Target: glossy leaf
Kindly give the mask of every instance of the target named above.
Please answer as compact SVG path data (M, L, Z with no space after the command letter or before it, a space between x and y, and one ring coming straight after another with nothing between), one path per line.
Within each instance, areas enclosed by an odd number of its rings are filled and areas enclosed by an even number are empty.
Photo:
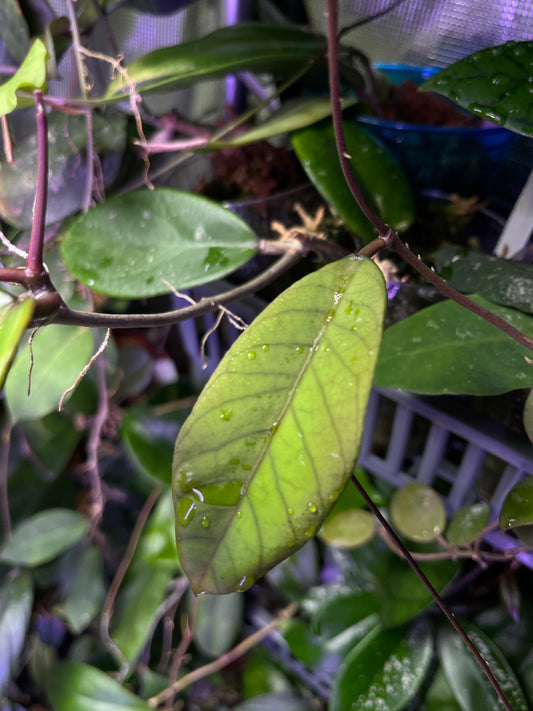
M44 90L46 83L46 62L48 55L46 47L40 39L36 39L18 70L11 78L0 86L0 116L4 116L17 108L32 105L34 100L18 97L17 91L31 92L37 89Z
M66 509L48 509L22 521L14 530L11 538L7 540L0 549L0 560L15 565L34 567L50 561L82 539L89 529L89 521L80 513Z
M415 695L426 675L432 658L432 639L429 625L420 624L410 628L406 635L405 628L393 629L373 628L369 633L351 652L345 660L334 680L329 707L330 711L344 711L351 708L382 708L391 711L398 711L404 708Z
M375 359L379 348L385 299L383 279L377 267L368 259L349 257L327 266L294 284L269 305L232 347L206 387L178 436L173 467L173 490L176 508L178 552L195 592L225 593L249 587L255 580L314 536L344 487L357 455Z
M432 541L442 533L446 523L446 511L441 498L438 493L429 487L417 482L411 482L401 489L395 491L391 500L390 511L392 522L399 532L411 540L422 542Z
M414 216L413 198L409 184L402 170L388 150L372 136L356 125L345 121L344 128L347 148L351 158L351 165L359 184L372 208L384 221L398 231L403 231L413 222ZM369 241L376 236L375 230L361 211L347 185L339 163L332 122L326 121L292 134L292 142L298 156L310 179L327 202L332 205L346 224L364 240Z
M5 386L7 402L14 421L41 418L57 409L61 397L65 391L72 386L92 355L94 340L92 331L86 328L54 325L48 325L38 331L34 338L32 347L34 364L31 374L31 390L28 396L28 382L31 359L29 345L25 346L19 353L8 375Z
M46 689L48 698L55 711L148 711L151 707L101 670L91 666L70 661L65 661L54 667L47 680Z
M502 506L499 517L499 523L502 530L514 528L518 526L533 524L533 476L528 476L515 485L507 495Z
M352 509L343 511L328 519L323 525L320 531L320 538L325 542L331 545L343 548L354 548L365 544L373 537L375 530L375 519L369 512L359 509Z
M427 693L420 711L461 711L461 708L456 700L455 695L441 667L439 667Z
M29 34L28 27L17 0L4 0L0 5L0 36L5 44L8 52L17 63L21 63L24 59L29 43Z
M34 420L25 420L19 423L32 453L49 472L58 475L64 470L84 433L75 425L72 418L65 413L52 413L44 417Z
M479 536L488 523L490 511L489 506L484 502L479 502L459 509L454 513L446 532L446 537L449 542L455 545L463 546L474 542Z
M396 324L385 331L375 378L375 385L429 394L452 394L495 395L515 389L533 386L533 368L527 364L524 356L530 357L531 352L488 322L451 301L445 301L424 309ZM528 336L533 337L533 317L517 311L493 304L480 297L473 299L506 320Z
M127 68L129 80L134 83L136 92L144 92L156 89L160 91L188 85L193 82L243 71L269 71L291 67L291 71L317 56L326 49L325 38L295 28L248 23L242 23L236 26L224 27L200 39L156 50L132 62ZM123 79L119 77L109 85L105 96L107 100L123 96L128 90Z
M510 41L502 45L478 51L456 62L427 80L420 89L424 91L434 91L447 97L473 113L498 125L527 136L533 136L533 109L530 90L531 67L533 62L533 41Z
M171 292L166 279L176 290L214 281L232 272L255 254L256 235L238 216L214 202L192 194L162 188L135 192L110 199L81 216L68 227L62 246L62 254L66 264L78 280L98 292L117 297L141 298Z
M280 109L259 125L227 141L221 141L211 145L221 146L226 145L243 145L300 129L304 128L318 122L332 114L330 97L302 97L286 102ZM356 100L345 100L341 103L343 109L355 104Z
M70 628L74 633L78 634L86 628L99 612L105 596L103 572L103 565L102 552L97 548L88 546L79 550L73 549L66 578L67 586L65 599L58 605L57 612L67 621Z
M468 251L456 246L447 246L437 251L434 255L435 265L439 274L458 290L467 293L478 293L493 302L518 309L527 313L533 313L533 264L527 262L504 259L480 252Z
M524 409L523 420L524 426L526 433L531 441L533 442L533 389L529 394L526 401Z
M244 604L243 596L236 593L220 596L203 596L198 601L198 610L194 635L194 640L201 652L211 657L218 658L232 647L241 631L243 622Z
M16 670L22 652L31 614L33 601L33 588L31 578L25 574L19 574L13 579L7 580L0 589L0 648L2 652L0 656L0 693L5 690L6 685L12 677Z
M437 650L447 678L463 711L498 711L504 707L486 676L462 641L453 629L444 626L439 632L437 640ZM528 705L514 673L502 653L491 640L472 624L466 623L464 629L487 663L504 692L511 706L514 711L527 711Z
M25 299L0 312L0 389L2 388L19 344L24 335L25 331L29 324L33 315L35 302L31 299Z

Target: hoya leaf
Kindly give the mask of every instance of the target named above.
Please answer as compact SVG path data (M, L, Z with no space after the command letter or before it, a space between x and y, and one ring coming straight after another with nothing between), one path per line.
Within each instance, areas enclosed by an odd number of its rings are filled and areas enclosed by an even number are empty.
M7 50L11 56L17 63L21 63L24 59L29 43L29 33L28 26L17 0L4 0L0 5L0 36L5 44Z
M533 524L533 476L528 476L515 485L506 496L500 512L499 523L502 530L514 528L518 526Z
M71 661L66 661L60 663L53 668L47 679L46 689L49 700L55 711L148 711L151 707L101 670L91 666Z
M0 312L0 389L2 388L22 337L31 320L34 310L35 302L31 299L25 299Z
M8 405L14 421L44 417L56 409L64 392L72 386L92 355L94 340L93 333L87 328L53 325L49 325L39 330L33 340L31 352L28 344L20 351L7 377L5 391ZM28 385L31 376L31 389L28 395ZM30 372L32 353L34 365Z
M344 127L347 149L351 159L351 165L359 184L372 208L388 224L398 231L406 230L414 220L414 208L412 192L404 173L388 149L372 136L356 125L345 121ZM374 229L359 207L346 183L338 158L332 121L326 121L295 132L292 136L292 142L299 158L309 177L323 197L334 207L346 224L364 240L369 241L376 236Z
M440 535L446 525L446 511L441 498L438 493L429 487L418 482L411 482L401 489L395 491L391 499L390 510L392 521L399 532L411 540L422 542L432 541Z
M524 426L526 433L531 441L533 442L533 390L531 390L526 400L524 409L523 420Z
M302 97L287 102L280 109L261 124L227 141L218 142L214 145L243 145L300 129L318 122L331 115L332 111L330 97ZM356 100L345 100L341 103L343 109L355 104Z
M398 388L414 392L430 394L451 394L496 395L515 389L533 386L533 367L528 364L525 358L531 357L531 351L480 317L451 301L443 301L418 312L386 330L376 370L375 384L383 387ZM475 301L506 320L528 336L533 337L533 317L518 311L493 304L480 297L472 297Z
M62 246L62 256L67 266L80 282L101 293L116 297L143 298L171 292L171 287L181 289L213 281L231 273L255 254L257 236L238 216L214 202L193 194L162 188L151 191L144 190L112 198L94 208L74 221L67 230Z
M375 528L375 519L369 512L359 509L349 509L330 517L323 525L320 531L320 538L325 542L331 545L343 548L354 548L363 545L369 541L374 534Z
M325 38L295 28L241 22L239 25L224 27L200 39L153 51L134 61L127 68L129 82L134 85L137 93L155 90L162 91L188 85L193 82L243 71L269 71L291 67L291 72L297 66L315 58L326 49ZM123 77L119 76L109 85L104 99L109 100L123 97L130 89Z
M466 293L478 293L493 302L518 309L527 313L533 313L533 263L505 259L479 252L465 251L463 247L447 246L437 251L434 255L435 265L439 274L449 282L454 288Z
M105 596L102 552L94 546L87 546L80 550L76 548L70 552L66 580L67 588L65 598L55 609L68 623L71 630L77 634L81 633L97 615L100 610Z
M502 45L478 51L458 61L429 78L421 87L421 91L434 91L447 97L469 111L500 126L527 136L533 136L533 105L531 101L531 69L533 61L533 41L510 41Z
M0 693L5 690L6 685L15 673L24 644L32 610L33 598L33 588L31 578L25 574L19 574L15 578L4 583L0 589L0 648L2 652L0 659Z
M498 711L504 709L487 677L463 642L452 628L446 627L439 631L437 639L437 648L440 660L447 678L463 711ZM506 659L496 645L477 628L469 623L464 623L463 627L488 665L505 694L513 711L527 711L528 705L518 681Z
M449 542L455 545L467 545L474 542L479 536L488 523L490 508L485 502L479 502L459 509L453 515L446 533L446 537Z
M365 638L352 650L345 660L335 678L332 690L329 707L330 711L343 711L347 709L382 708L388 711L398 711L404 708L415 695L427 674L431 660L433 649L431 630L428 624L416 624L406 632L405 628L392 629L372 628Z
M89 521L80 513L66 509L57 509L45 510L23 521L14 529L12 537L6 541L0 549L0 560L15 565L22 565L32 567L48 562L81 540L89 529Z
M359 446L367 400L380 341L385 298L383 279L377 267L368 258L348 257L301 279L272 302L230 349L200 397L178 436L173 465L173 491L175 500L178 553L195 592L225 593L249 587L258 577L299 548L315 534L341 492L353 467Z
M232 647L242 629L244 608L244 597L236 592L230 595L218 596L204 596L199 599L194 638L195 643L202 653L210 657L218 658Z
M9 80L0 86L0 118L18 108L33 104L32 100L20 97L17 91L31 92L37 89L43 90L46 84L46 64L48 53L45 45L40 39L36 39L18 70Z

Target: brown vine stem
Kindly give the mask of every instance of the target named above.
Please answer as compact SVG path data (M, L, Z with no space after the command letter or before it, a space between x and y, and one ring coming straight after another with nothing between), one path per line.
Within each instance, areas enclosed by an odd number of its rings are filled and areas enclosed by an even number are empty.
M214 673L221 670L231 664L263 640L270 635L270 633L295 614L297 607L297 603L293 603L281 610L277 617L266 625L246 638L231 650L214 661L196 669L184 676L159 694L148 699L148 704L153 707L158 706L172 696L178 693L189 686L193 683Z
M43 262L43 252L46 210L48 191L48 149L47 120L41 91L34 91L36 106L37 159L36 192L32 228L26 266L26 274L29 278L40 276L45 270ZM8 278L0 272L0 278Z
M10 446L11 442L12 423L8 422L0 433L0 441L1 445L0 452L0 505L2 517L4 536L7 541L10 538L12 533L11 519L9 503L8 486L8 470Z

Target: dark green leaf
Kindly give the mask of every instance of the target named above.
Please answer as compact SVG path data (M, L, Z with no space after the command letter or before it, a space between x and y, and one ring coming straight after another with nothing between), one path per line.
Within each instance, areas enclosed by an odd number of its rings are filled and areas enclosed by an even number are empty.
M0 672L0 694L4 690L6 685L16 670L24 644L32 609L33 599L33 588L31 578L25 574L19 574L13 579L7 580L0 589L0 647L1 651Z
M329 517L322 527L319 535L322 540L330 545L345 548L354 548L365 544L373 537L375 529L375 519L369 512L359 509L352 509L343 511L333 516Z
M128 78L135 86L135 91L140 93L152 90L168 90L194 82L241 71L271 71L277 68L294 70L325 50L326 43L324 38L304 31L287 27L242 23L238 25L222 28L200 39L174 46L155 50L131 63L127 68ZM123 96L129 89L121 75L110 84L104 97L108 100Z
M57 409L61 397L66 390L72 386L92 355L94 340L94 336L90 329L68 326L49 325L39 330L34 339L32 346L34 365L31 375L31 392L27 395L31 358L30 350L28 344L19 353L10 371L6 381L5 390L8 405L14 421L40 418Z
M414 541L425 542L432 541L440 535L446 525L446 513L444 505L439 494L429 487L418 482L411 482L401 489L397 490L391 499L390 510L392 522L401 534Z
M241 632L243 622L244 602L243 596L239 592L223 596L204 596L199 598L194 640L201 652L212 657L219 657L231 648Z
M453 691L442 669L443 668L439 668L431 685L427 693L420 711L461 711L461 708L457 702Z
M384 221L398 231L404 231L414 220L414 210L412 193L405 175L389 151L372 136L356 125L345 121L344 128L348 152L351 157L351 165L359 184L372 208ZM375 230L359 208L345 180L339 161L332 123L327 121L298 131L292 135L292 141L298 156L309 177L323 197L331 204L350 228L367 242L376 236Z
M27 25L17 0L4 0L0 5L0 36L4 42L9 53L17 63L23 62L29 43L29 33Z
M432 640L430 628L424 624L419 624L412 627L407 631L403 628L393 630L376 627L353 649L344 662L335 678L329 705L330 711L346 711L346 709L382 708L388 711L399 711L413 698L424 679L428 670L432 655Z
M385 298L383 280L378 268L368 259L349 257L327 266L296 283L270 304L231 348L200 397L178 437L173 468L173 483L176 508L178 549L183 566L196 592L224 593L249 587L258 577L300 547L315 534L344 487L357 455L374 363L379 346Z
M58 475L64 470L70 459L75 448L84 433L75 425L70 417L64 413L52 413L45 417L33 420L24 420L20 425L30 448L33 454L48 471Z
M35 302L31 299L27 299L16 303L12 306L4 310L0 311L0 390L3 386L13 359L16 353L18 346L33 315Z
M330 97L301 97L285 103L280 110L273 114L265 121L259 125L227 141L221 141L211 145L219 146L224 145L243 145L300 129L304 128L318 122L332 114ZM356 100L345 100L342 104L343 109L355 104Z
M0 86L0 117L8 114L17 108L34 104L33 100L19 97L17 93L20 90L27 92L31 92L37 89L43 90L46 84L46 62L48 55L47 49L44 44L40 39L36 39L33 43L23 62L17 72L6 82Z
M323 603L316 606L313 613L313 623L317 636L327 639L340 635L346 628L357 624L366 618L375 616L378 608L377 600L373 594L364 590L347 590L345 586L335 594L329 595Z
M447 246L437 251L434 256L435 265L439 274L458 290L467 293L478 293L494 303L512 307L528 313L533 313L533 263L509 260L479 252L466 252L463 248L455 246Z
M480 502L460 508L453 515L446 533L446 537L449 542L455 545L463 546L474 542L484 529L488 522L490 511L489 506L484 502Z
M434 91L446 96L471 112L498 125L527 136L533 136L533 105L531 101L531 69L533 61L533 41L520 42L510 41L502 45L478 51L456 62L429 79L421 86L422 91Z
M531 441L533 442L533 389L529 394L525 403L523 419L525 431Z
M385 331L375 377L375 384L383 387L398 388L414 392L433 394L447 394L458 393L480 395L495 395L515 389L533 386L533 369L523 357L531 355L529 350L480 317L451 301L445 301L429 307L398 323ZM533 317L514 310L495 305L480 297L474 297L475 301L506 320L528 336L533 337Z
M89 528L89 521L80 513L66 509L51 509L41 512L23 521L14 529L12 537L6 541L0 549L0 560L16 565L22 565L32 567L48 562L81 540Z
M49 699L55 711L148 711L151 707L102 671L94 667L69 661L65 661L57 665L48 677L46 690Z
M499 517L499 523L502 530L514 528L518 526L533 524L533 476L528 476L513 487L507 495L502 506Z
M58 613L62 615L67 621L71 630L77 634L84 630L99 612L105 595L103 575L103 563L101 551L94 547L86 547L81 550L73 550L69 561L70 565L68 572L66 597L57 608Z
M132 458L143 471L167 484L170 484L172 467L172 459L175 440L179 429L180 421L184 419L183 415L173 413L166 415L154 415L149 411L143 408L131 408L127 413L123 421L122 438Z
M439 631L437 642L438 654L448 680L463 711L497 711L504 708L503 704L499 701L491 684L464 643L453 629L446 627ZM501 652L492 641L473 625L468 623L463 625L470 638L486 661L509 701L513 711L528 711L528 706L518 682L511 668Z
M232 272L255 254L257 237L253 232L238 216L214 202L193 194L162 188L151 191L146 190L112 198L79 217L68 229L62 244L62 254L66 264L79 281L99 292L117 297L142 298L170 292L171 288L165 281L177 290L213 281Z
M267 573L266 578L269 584L288 598L297 600L308 591L311 587L317 583L320 567L319 555L315 541L311 540L302 548L284 560Z

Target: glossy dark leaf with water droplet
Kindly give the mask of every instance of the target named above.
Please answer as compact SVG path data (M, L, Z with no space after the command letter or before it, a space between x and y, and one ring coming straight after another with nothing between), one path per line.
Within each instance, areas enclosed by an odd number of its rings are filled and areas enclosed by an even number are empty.
M474 504L460 508L453 515L446 533L446 537L449 542L455 545L468 545L476 540L488 523L490 508L485 502L478 502Z
M76 219L69 227L62 243L62 256L67 266L80 282L101 293L116 297L143 298L171 292L171 287L182 289L219 279L235 270L255 254L257 237L243 220L217 203L193 194L162 188L151 191L147 190L131 193L108 200Z
M527 136L533 136L533 99L531 78L533 71L533 41L510 41L502 45L478 51L454 63L429 79L422 85L421 90L437 92L449 98L464 108L485 119L508 129Z
M378 269L369 259L348 257L298 281L269 305L232 347L209 382L178 436L173 467L173 486L176 508L178 550L183 566L196 592L224 593L249 587L257 578L300 547L315 534L341 492L353 468L359 446L367 400L380 342L385 299L384 281Z
M499 519L499 523L502 530L514 528L521 526L533 524L533 476L528 476L513 487L507 495L501 509Z

